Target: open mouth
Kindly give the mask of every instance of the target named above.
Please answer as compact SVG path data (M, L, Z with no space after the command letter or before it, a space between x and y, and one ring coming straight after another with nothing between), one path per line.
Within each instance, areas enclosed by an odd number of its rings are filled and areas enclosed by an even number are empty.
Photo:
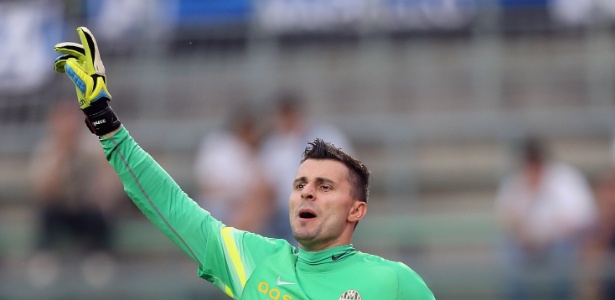
M307 219L311 219L316 217L316 215L310 212L303 212L299 214L299 217L302 218Z
M298 216L302 219L312 219L317 217L316 213L312 210L308 208L302 208L299 212Z

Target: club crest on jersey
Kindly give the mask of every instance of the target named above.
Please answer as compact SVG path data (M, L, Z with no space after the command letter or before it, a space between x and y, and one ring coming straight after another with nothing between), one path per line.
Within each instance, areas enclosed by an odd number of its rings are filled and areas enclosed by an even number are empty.
M338 300L361 300L361 297L359 293L355 290L348 290L341 295Z

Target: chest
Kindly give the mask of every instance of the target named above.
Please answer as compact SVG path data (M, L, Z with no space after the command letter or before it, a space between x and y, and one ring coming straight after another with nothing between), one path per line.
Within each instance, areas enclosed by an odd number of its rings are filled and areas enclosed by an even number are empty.
M278 263L259 268L253 274L246 285L241 299L263 299L286 300L294 299L313 300L382 299L396 299L397 289L397 281L387 276L377 276L373 273L361 271L359 266L348 266L338 267L332 264L330 270L314 272L307 272L296 269L293 265L282 264Z

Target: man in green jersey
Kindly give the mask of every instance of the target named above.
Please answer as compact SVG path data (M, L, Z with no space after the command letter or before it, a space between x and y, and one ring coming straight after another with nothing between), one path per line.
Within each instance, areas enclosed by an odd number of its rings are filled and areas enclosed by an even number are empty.
M289 216L293 233L299 244L298 250L285 240L267 238L259 235L227 227L190 199L156 161L134 141L108 104L111 97L106 85L105 72L94 37L86 27L77 28L81 43L59 43L54 49L61 53L54 65L56 71L67 74L75 85L80 107L84 113L87 127L100 138L106 157L121 178L127 193L147 218L165 234L197 264L199 276L211 282L234 299L310 299L314 300L341 299L434 299L433 295L420 276L403 263L391 261L355 250L351 242L356 225L365 216L367 209L369 171L363 164L332 145L317 139L306 149L294 181L289 202Z

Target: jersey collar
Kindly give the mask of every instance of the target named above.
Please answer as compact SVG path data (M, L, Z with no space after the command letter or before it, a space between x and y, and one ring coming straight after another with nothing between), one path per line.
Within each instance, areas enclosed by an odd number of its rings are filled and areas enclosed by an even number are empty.
M300 268L304 267L311 270L320 269L318 266L325 266L329 264L343 261L357 252L351 244L326 249L321 251L311 252L306 251L300 248L299 249L297 267Z

